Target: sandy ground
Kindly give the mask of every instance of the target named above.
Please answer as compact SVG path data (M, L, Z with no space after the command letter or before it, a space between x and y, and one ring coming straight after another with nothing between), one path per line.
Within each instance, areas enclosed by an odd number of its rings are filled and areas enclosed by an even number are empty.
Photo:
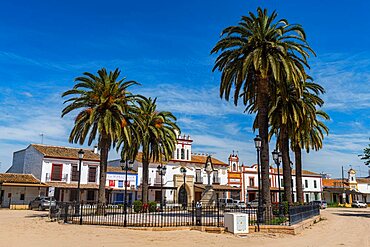
M211 246L271 246L275 247L300 246L306 247L313 246L347 246L370 247L370 209L327 209L322 211L322 215L328 219L318 223L296 236L277 234L250 234L246 237L237 237L230 234L217 234L186 230L178 231L165 231L157 232L125 229L114 227L67 225L48 221L45 212L29 211L0 210L0 247L27 246L50 246L54 247L61 246L122 246L126 247L133 246L137 247L146 246L154 247L159 246L167 247L182 246L190 247Z

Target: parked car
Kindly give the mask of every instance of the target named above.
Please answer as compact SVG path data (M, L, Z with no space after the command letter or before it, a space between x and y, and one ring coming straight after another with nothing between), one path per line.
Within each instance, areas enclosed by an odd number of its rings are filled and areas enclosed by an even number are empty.
M318 206L322 209L326 209L327 207L327 202L324 200L315 200L310 203L310 204L315 205L320 205Z
M257 208L258 206L258 199L255 199L247 203L247 207L252 208Z
M245 208L247 207L245 202L243 201L238 200L234 200L234 207L237 208L242 208L240 209Z
M41 197L37 197L29 203L29 209L37 209L41 211L47 209L45 208L49 208L51 206L56 206L56 200L52 197L47 197L39 196Z
M236 205L234 205L234 200L229 198L219 198L219 206L222 208L232 208Z
M352 207L361 208L367 208L368 205L365 203L360 201L354 200L356 201L353 201L351 205Z

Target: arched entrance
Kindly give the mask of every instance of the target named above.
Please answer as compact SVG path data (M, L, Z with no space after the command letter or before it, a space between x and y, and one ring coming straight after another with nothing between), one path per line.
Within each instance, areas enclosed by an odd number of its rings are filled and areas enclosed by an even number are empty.
M184 185L183 184L179 190L178 196L178 200L179 204L186 205L187 205L188 196L187 193L186 189Z

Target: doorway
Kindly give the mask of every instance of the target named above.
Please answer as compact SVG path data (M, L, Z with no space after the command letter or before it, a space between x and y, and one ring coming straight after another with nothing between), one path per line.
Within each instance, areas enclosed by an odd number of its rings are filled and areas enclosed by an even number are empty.
M187 193L186 189L184 185L182 185L179 191L178 198L178 200L179 204L186 205L187 205Z

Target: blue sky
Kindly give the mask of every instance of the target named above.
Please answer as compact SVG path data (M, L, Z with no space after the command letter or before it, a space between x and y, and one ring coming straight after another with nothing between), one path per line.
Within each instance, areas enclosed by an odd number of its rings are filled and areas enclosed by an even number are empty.
M73 115L61 120L60 115L62 107L61 93L73 86L73 79L86 71L95 72L102 67L110 69L120 68L127 79L139 81L143 86L132 88L135 92L158 98L159 109L173 111L183 132L192 136L195 152L209 152L225 162L231 150L238 150L242 161L248 165L256 161L251 124L254 116L243 114L243 106L236 107L218 98L219 74L211 72L215 57L210 55L210 51L219 38L222 29L239 21L241 15L246 15L259 6L278 11L280 18L287 18L289 22L302 24L307 33L309 43L317 53L317 57L310 60L312 67L310 74L327 89L325 109L333 119L327 123L331 131L325 140L323 150L304 155L304 168L318 172L327 172L339 177L341 166L351 165L365 176L367 169L357 156L368 143L370 135L370 35L368 31L370 3L363 1L311 1L123 1L91 1L84 1L15 1L2 2L0 19L0 171L5 171L11 164L13 152L26 147L30 143L41 143L40 133L44 134L44 144L68 145L67 138L73 122ZM112 152L109 157L116 158L116 154Z

